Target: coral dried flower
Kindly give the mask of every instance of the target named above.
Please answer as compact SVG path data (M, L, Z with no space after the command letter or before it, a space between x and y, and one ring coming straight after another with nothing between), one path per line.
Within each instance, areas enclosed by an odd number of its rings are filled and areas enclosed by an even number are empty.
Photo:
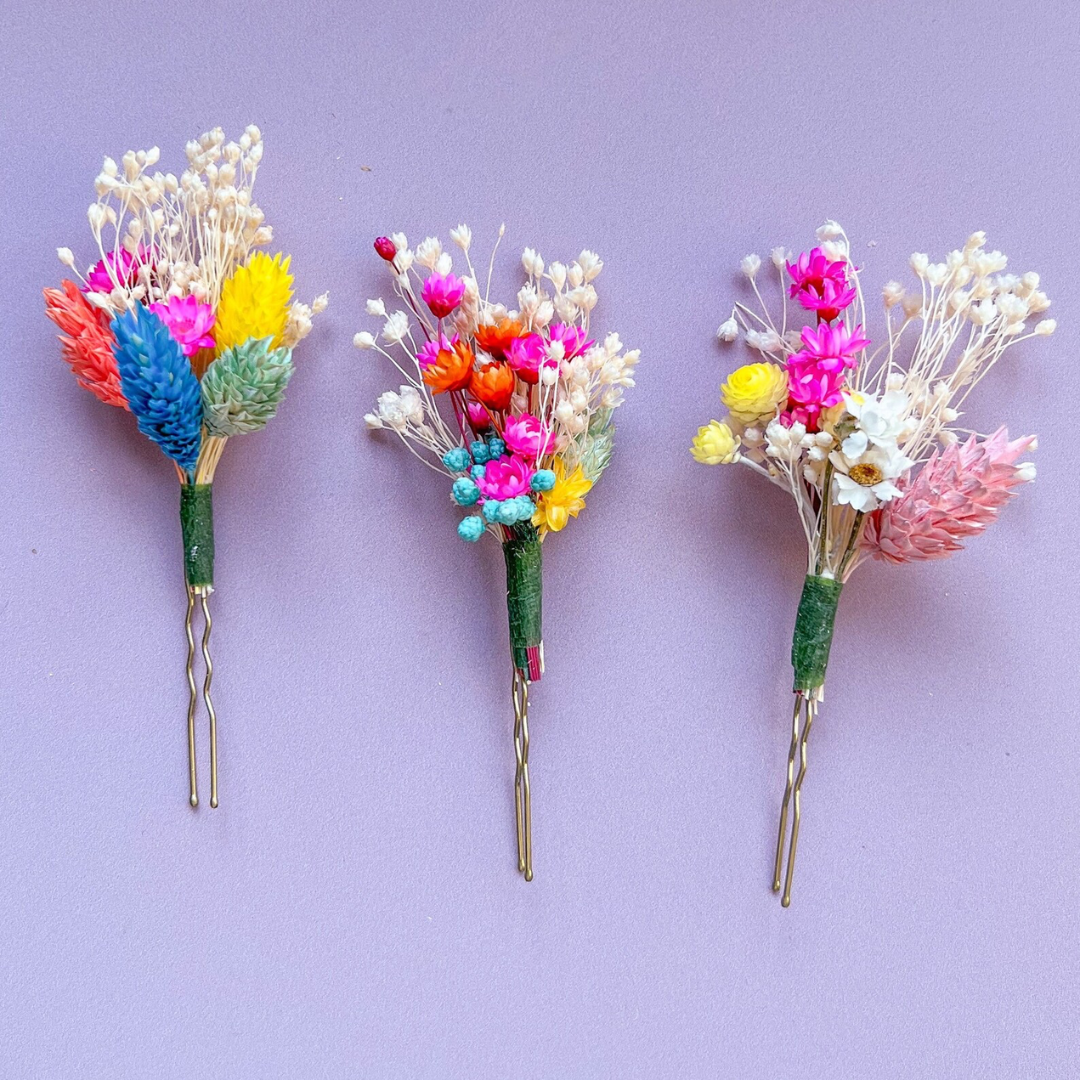
M496 323L481 324L476 330L475 339L480 349L497 358L504 358L512 342L524 334L524 328L519 320L508 317L503 317Z
M473 375L474 353L467 343L459 341L454 344L452 349L440 349L434 362L422 369L423 382L431 387L434 393L464 390L469 386Z
M513 372L505 362L497 361L485 364L472 372L468 391L482 404L495 411L505 411L508 407L514 391L515 381Z
M63 331L60 337L63 358L71 367L79 384L107 404L128 409L128 404L123 392L116 358L114 352L115 338L109 326L109 317L89 303L78 286L70 280L64 280L61 289L44 289L47 316Z

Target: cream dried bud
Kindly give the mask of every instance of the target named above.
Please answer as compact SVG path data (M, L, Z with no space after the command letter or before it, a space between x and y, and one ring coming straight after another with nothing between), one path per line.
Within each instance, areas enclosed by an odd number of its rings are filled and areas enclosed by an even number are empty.
M74 268L75 262L74 255L70 248L64 247L58 247L56 250L59 261L64 265L70 268Z
M1033 333L1039 336L1048 336L1054 333L1057 324L1055 319L1043 319L1035 325Z
M756 277L761 265L761 258L756 254L752 253L743 257L740 263L740 271L747 277L752 280Z
M720 341L731 343L739 337L739 327L736 319L732 316L720 325L717 331L717 336Z
M471 245L472 234L471 230L467 224L462 223L455 228L451 229L450 234L452 241L464 251L467 252Z
M375 317L385 317L386 313L385 305L383 300L381 298L377 299L368 299L366 303L366 311L368 315Z
M370 349L374 348L376 344L376 340L370 332L362 331L355 334L353 338L353 343L356 348L361 349Z
M889 281L884 286L882 291L885 308L890 309L903 301L905 293L903 286L899 282L893 281Z

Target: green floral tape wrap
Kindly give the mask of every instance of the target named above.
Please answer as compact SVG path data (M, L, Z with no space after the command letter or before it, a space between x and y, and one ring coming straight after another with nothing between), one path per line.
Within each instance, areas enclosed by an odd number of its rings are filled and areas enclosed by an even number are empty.
M214 543L212 501L212 485L181 485L180 514L184 551L185 577L190 587L213 587Z
M811 691L823 686L834 629L835 618L842 585L838 580L808 574L805 580L798 608L791 655L794 672L794 691Z
M517 536L503 543L507 580L507 599L511 652L514 666L529 673L531 679L539 678L542 637L542 557L541 544L533 529L529 527L531 535Z

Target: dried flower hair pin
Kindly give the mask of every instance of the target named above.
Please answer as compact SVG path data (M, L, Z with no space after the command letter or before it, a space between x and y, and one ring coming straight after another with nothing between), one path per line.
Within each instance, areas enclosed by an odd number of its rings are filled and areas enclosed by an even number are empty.
M106 403L132 411L139 427L173 462L180 484L180 513L187 598L186 614L190 804L198 805L194 724L197 705L193 611L197 599L204 615L201 648L205 669L202 693L210 723L211 807L218 805L216 716L211 698L210 612L207 598L213 589L214 543L211 495L215 472L228 438L260 429L275 415L293 371L292 347L310 331L312 316L327 307L324 295L309 305L293 302L289 259L255 251L271 242L272 232L251 194L263 148L260 129L250 125L238 142L226 142L220 127L186 144L187 167L179 177L154 171L160 150L127 151L119 165L107 156L95 183L97 198L87 211L98 260L83 277L70 248L57 249L60 260L78 279L44 291L47 314L61 330L62 353L81 385Z
M403 307L388 313L383 300L368 300L367 313L385 320L380 333L385 346L370 332L357 333L353 342L361 349L375 349L395 365L406 381L397 392L385 392L365 420L370 428L392 430L424 464L451 477L450 498L468 512L456 528L461 539L477 542L486 532L501 542L505 559L514 710L515 798L519 871L529 880L533 877L529 769L529 688L545 670L541 625L541 543L549 533L559 531L585 507L585 498L610 462L614 430L612 413L632 385L638 351L625 351L616 333L598 341L590 339L590 315L598 297L592 283L603 267L599 257L586 250L568 266L558 262L548 265L528 247L521 258L528 279L517 295L517 311L489 300L494 250L482 297L470 259L471 231L462 224L450 236L463 253L468 274L454 276L450 254L432 237L411 251L404 234L378 238L374 248L387 263Z
M806 771L808 735L822 700L835 616L842 586L861 563L871 557L895 564L945 558L992 523L1019 485L1034 478L1035 466L1020 459L1037 445L1033 436L1010 440L1004 426L987 437L956 426L968 395L1012 344L1053 333L1056 323L1048 318L1027 329L1026 320L1049 307L1036 274L1005 274L1006 256L984 249L985 235L977 232L939 264L918 253L909 260L920 286L911 294L895 281L884 285L885 340L871 353L857 268L851 264L848 238L834 221L817 230L819 246L794 258L781 247L771 253L780 280L784 311L777 319L766 306L757 283L761 258L750 255L741 262L761 309L738 303L718 334L723 341L734 341L740 334L764 359L734 371L720 389L729 417L700 427L691 451L704 464L742 463L793 496L808 546L808 569L797 613L792 650L795 702L772 885L788 907L801 817L801 790ZM799 328L795 314L812 320ZM786 294L798 302L793 314Z

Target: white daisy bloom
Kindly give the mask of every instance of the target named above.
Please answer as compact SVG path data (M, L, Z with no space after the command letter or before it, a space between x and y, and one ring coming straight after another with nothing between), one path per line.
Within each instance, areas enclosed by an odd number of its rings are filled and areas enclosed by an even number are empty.
M868 446L859 455L851 456L843 449L830 455L830 460L834 467L834 491L836 502L865 513L875 510L882 504L901 494L900 489L894 482L916 463L907 457L894 445Z

